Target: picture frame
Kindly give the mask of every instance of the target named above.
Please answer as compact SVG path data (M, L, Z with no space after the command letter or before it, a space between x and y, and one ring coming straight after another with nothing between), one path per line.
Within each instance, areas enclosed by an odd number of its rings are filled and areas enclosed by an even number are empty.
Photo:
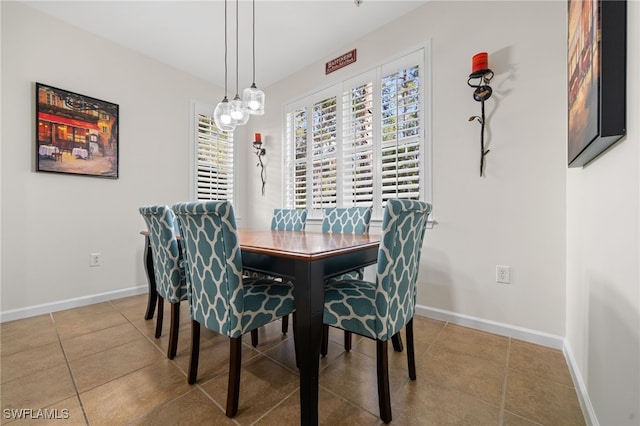
M119 175L119 105L41 83L36 82L35 153L36 171L81 175L117 179Z
M626 0L568 0L568 34L567 49L568 73L568 167L581 167L592 161L623 137L626 133L626 52L627 4Z

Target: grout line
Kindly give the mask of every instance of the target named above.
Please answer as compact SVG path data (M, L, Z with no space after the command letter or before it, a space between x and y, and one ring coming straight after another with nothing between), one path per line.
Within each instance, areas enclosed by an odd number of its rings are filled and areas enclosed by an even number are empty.
M499 426L502 426L504 423L504 414L506 395L506 391L508 379L508 375L510 355L512 338L508 338L507 356L503 381L500 404L499 409L499 417L498 422Z
M278 402L255 420L255 421L251 423L251 426L255 425L278 407L282 405L285 401L299 391L299 386L296 386L293 391L286 395Z
M84 420L86 425L90 424L81 398L80 397L78 387L74 376L70 366L70 362L67 355L61 340L53 313L49 313L52 322L55 330L59 345L64 357L66 366L75 391L76 397L79 403Z

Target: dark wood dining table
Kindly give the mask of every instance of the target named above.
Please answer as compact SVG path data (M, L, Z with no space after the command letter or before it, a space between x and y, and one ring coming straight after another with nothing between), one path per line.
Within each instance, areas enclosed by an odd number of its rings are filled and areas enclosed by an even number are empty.
M284 231L239 229L238 233L244 268L255 271L291 279L295 284L294 293L296 308L296 324L297 356L299 360L300 382L300 421L302 425L318 425L318 385L320 349L322 332L322 321L324 305L324 282L326 278L376 263L380 240L380 236L375 234L368 235L312 232L306 231ZM145 265L149 282L149 303L145 318L149 319L153 317L157 296L153 274L152 253L146 234Z

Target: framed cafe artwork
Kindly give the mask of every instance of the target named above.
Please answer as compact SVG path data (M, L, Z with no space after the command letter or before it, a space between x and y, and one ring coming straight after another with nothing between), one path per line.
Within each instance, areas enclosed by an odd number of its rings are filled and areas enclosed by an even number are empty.
M119 145L118 128L119 108L117 104L36 82L36 113L35 126L36 142L35 149L36 171L92 176L108 178L118 178L119 166Z

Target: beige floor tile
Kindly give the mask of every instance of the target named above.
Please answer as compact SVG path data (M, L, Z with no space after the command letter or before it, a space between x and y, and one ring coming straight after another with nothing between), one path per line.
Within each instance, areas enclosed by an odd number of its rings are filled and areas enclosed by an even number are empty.
M160 351L145 339L138 339L131 342L82 358L70 361L70 367L80 393L103 384L166 358Z
M41 346L28 349L8 355L3 355L1 359L2 370L1 373L1 379L2 383L58 366L66 365L65 359L59 342L56 342Z
M362 409L356 406L342 398L320 387L319 392L318 410L319 414L318 422L320 426L356 426L379 425L381 422L377 416ZM255 423L257 426L271 426L300 425L300 396L297 390L280 404Z
M233 418L241 425L250 425L269 411L277 404L294 391L299 384L298 375L279 365L264 356L260 356L242 365L239 404L238 414ZM226 407L228 379L228 375L224 374L202 384L200 388L222 407Z
M530 426L541 425L533 421L514 414L504 410L503 417L503 426Z
M289 330L286 335L281 332L281 321L279 320L274 321L258 329L258 339L259 345L255 348L260 351L266 351L270 348L281 343L283 341L289 338L293 338L292 320L290 317ZM248 345L251 345L251 337L250 333L246 333L243 337L243 342Z
M434 343L435 347L442 348L479 358L500 363L506 363L509 344L509 339L505 337L479 331L457 325L447 324L442 330Z
M165 358L160 361L123 376L80 394L80 398L85 409L89 422L92 426L125 424L129 421L140 417L185 394L193 389L187 382L186 378L175 366L172 361Z
M121 345L135 340L144 338L133 325L127 322L122 324L74 337L63 339L62 344L66 355L69 360L74 360L89 356Z
M499 363L441 347L434 346L426 353L415 358L418 372L418 378L424 378L439 387L458 391L482 400L490 404L496 405L500 403L505 372L506 363Z
M66 365L60 365L30 375L21 377L12 381L8 382L2 384L0 389L2 397L2 409L22 408L27 409L39 409L47 407L72 397L76 394L68 369Z
M203 383L211 379L220 375L227 375L229 363L230 339L221 335L210 335L209 341L201 341L197 377L197 383ZM178 353L174 359L177 366L187 375L189 370L190 354L190 347L187 351ZM242 344L242 363L245 364L260 354L250 346Z
M298 374L298 368L296 364L294 340L291 338L287 338L282 343L263 352L268 357L284 365L294 372ZM343 347L329 340L328 352L326 356L320 358L319 371L321 372L329 366L334 361L342 357L345 353Z
M24 319L7 322L0 324L0 354L5 355L22 351L26 349L33 348L49 344L58 341L58 337L50 314L46 314Z
M392 409L393 423L403 425L437 425L498 425L499 415L499 406L490 404L461 392L437 385L422 375L415 381L409 381L400 389L392 395Z
M61 339L66 339L101 330L127 322L127 319L108 302L53 313L54 322L59 335Z
M235 425L234 421L226 417L223 409L218 406L199 389L194 387L191 391L167 403L161 405L141 417L130 422L129 425L146 425L150 426L165 425L183 425L187 426L194 425Z
M509 362L509 368L530 374L568 386L573 387L573 382L569 372L567 363L562 352L562 351L537 345L530 343L517 340L512 340L510 349Z
M320 385L358 406L372 413L378 413L377 374L376 359L360 353L353 351L340 358L340 362L335 362L329 365L320 375ZM406 364L406 357L403 352L396 357L391 356L389 362L389 371L390 391L392 395L409 380Z
M542 424L557 425L581 425L585 424L574 387L566 386L528 374L509 369L508 374L505 401L505 410Z

